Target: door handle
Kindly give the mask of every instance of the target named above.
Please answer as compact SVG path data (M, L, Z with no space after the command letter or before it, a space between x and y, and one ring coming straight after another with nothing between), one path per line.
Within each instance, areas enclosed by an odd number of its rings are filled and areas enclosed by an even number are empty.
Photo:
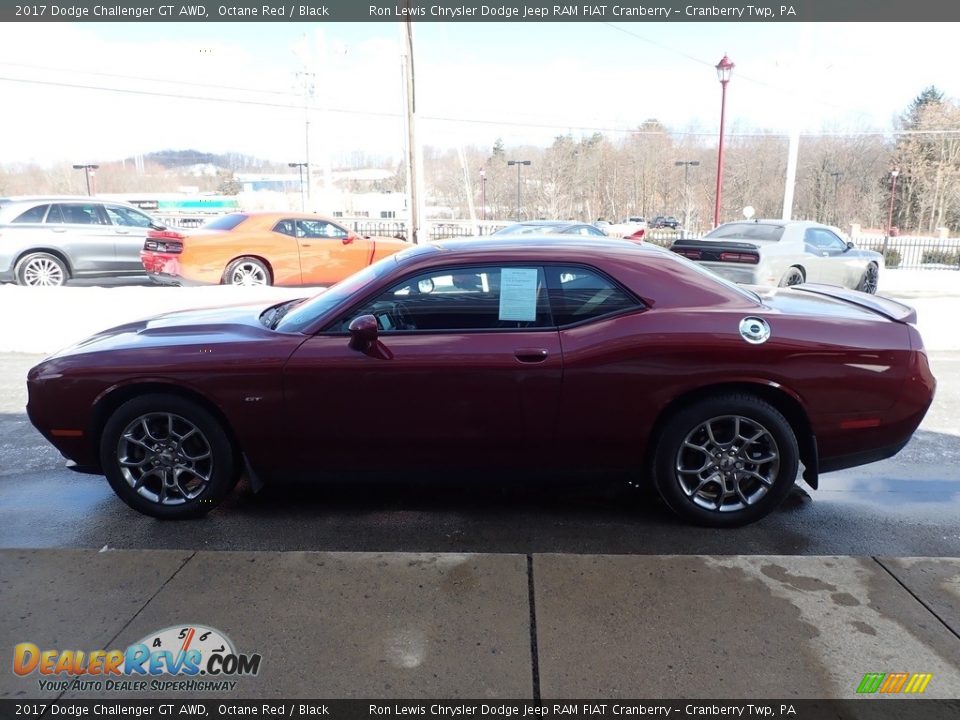
M59 233L63 233L66 232L66 228L58 228L54 227L56 228L51 228L53 232Z
M130 230L120 229L116 229L114 233L124 235L129 234Z
M542 362L547 359L549 352L546 348L523 348L515 350L515 357L520 361L526 363L533 363Z

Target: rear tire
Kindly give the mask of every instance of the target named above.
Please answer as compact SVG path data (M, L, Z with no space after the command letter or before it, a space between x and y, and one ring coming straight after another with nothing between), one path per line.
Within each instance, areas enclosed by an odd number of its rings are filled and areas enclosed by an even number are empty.
M878 288L879 270L878 266L871 262L867 267L859 283L856 288L859 291L871 294L876 294Z
M24 286L63 286L70 276L66 264L57 256L44 252L33 252L26 255L17 262L15 269L15 279L17 284Z
M788 287L805 282L805 277L803 271L796 267L791 267L784 274L779 283L779 287Z
M195 402L175 395L152 394L133 398L122 405L109 417L101 437L100 456L103 470L112 488L123 501L139 512L162 519L182 519L202 516L218 505L235 486L239 475L236 453L224 428L214 416Z
M662 498L675 513L696 524L709 527L738 527L763 518L781 503L795 483L799 465L799 451L794 431L782 414L767 402L747 394L728 394L702 400L677 412L667 420L657 442L654 459L655 484Z
M252 257L242 257L233 261L228 265L224 274L224 284L250 286L263 286L272 284L272 277L269 268L259 259Z

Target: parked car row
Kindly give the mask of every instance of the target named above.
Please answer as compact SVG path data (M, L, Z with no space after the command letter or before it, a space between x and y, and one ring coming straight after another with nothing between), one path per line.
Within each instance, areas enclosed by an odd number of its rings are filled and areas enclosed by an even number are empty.
M0 198L0 281L29 286L59 286L74 278L100 278L147 275L162 284L225 284L330 285L385 256L409 246L397 238L363 236L318 215L299 213L233 213L219 217L196 230L167 229L135 206L86 196Z
M163 284L330 285L386 256L408 247L404 241L388 237L362 236L333 221L314 214L282 212L237 212L219 217L196 230L167 229L130 204L85 197L0 198L0 281L32 286L60 285L72 278L143 275ZM700 239L677 239L670 249L735 282L752 285L787 286L808 282L824 283L876 293L884 258L877 252L860 249L842 238L837 228L806 221L754 220L724 223ZM519 222L495 232L494 237L602 237L609 234L642 243L649 227L677 229L679 222L671 216L658 216L649 224L640 216L629 216L617 225L545 220Z

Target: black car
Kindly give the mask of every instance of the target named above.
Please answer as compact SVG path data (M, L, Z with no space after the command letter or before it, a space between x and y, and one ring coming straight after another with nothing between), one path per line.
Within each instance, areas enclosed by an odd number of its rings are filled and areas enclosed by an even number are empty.
M671 229L675 230L679 228L681 224L679 220L672 216L656 216L653 221L651 221L650 226L655 229Z

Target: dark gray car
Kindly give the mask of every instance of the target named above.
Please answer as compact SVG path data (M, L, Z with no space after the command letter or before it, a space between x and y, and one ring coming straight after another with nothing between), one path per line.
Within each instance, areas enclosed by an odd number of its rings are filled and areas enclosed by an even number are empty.
M69 278L92 277L107 277L144 274L139 255L148 229L161 227L148 215L130 204L84 196L0 197L0 282L10 282L30 286L62 286Z

